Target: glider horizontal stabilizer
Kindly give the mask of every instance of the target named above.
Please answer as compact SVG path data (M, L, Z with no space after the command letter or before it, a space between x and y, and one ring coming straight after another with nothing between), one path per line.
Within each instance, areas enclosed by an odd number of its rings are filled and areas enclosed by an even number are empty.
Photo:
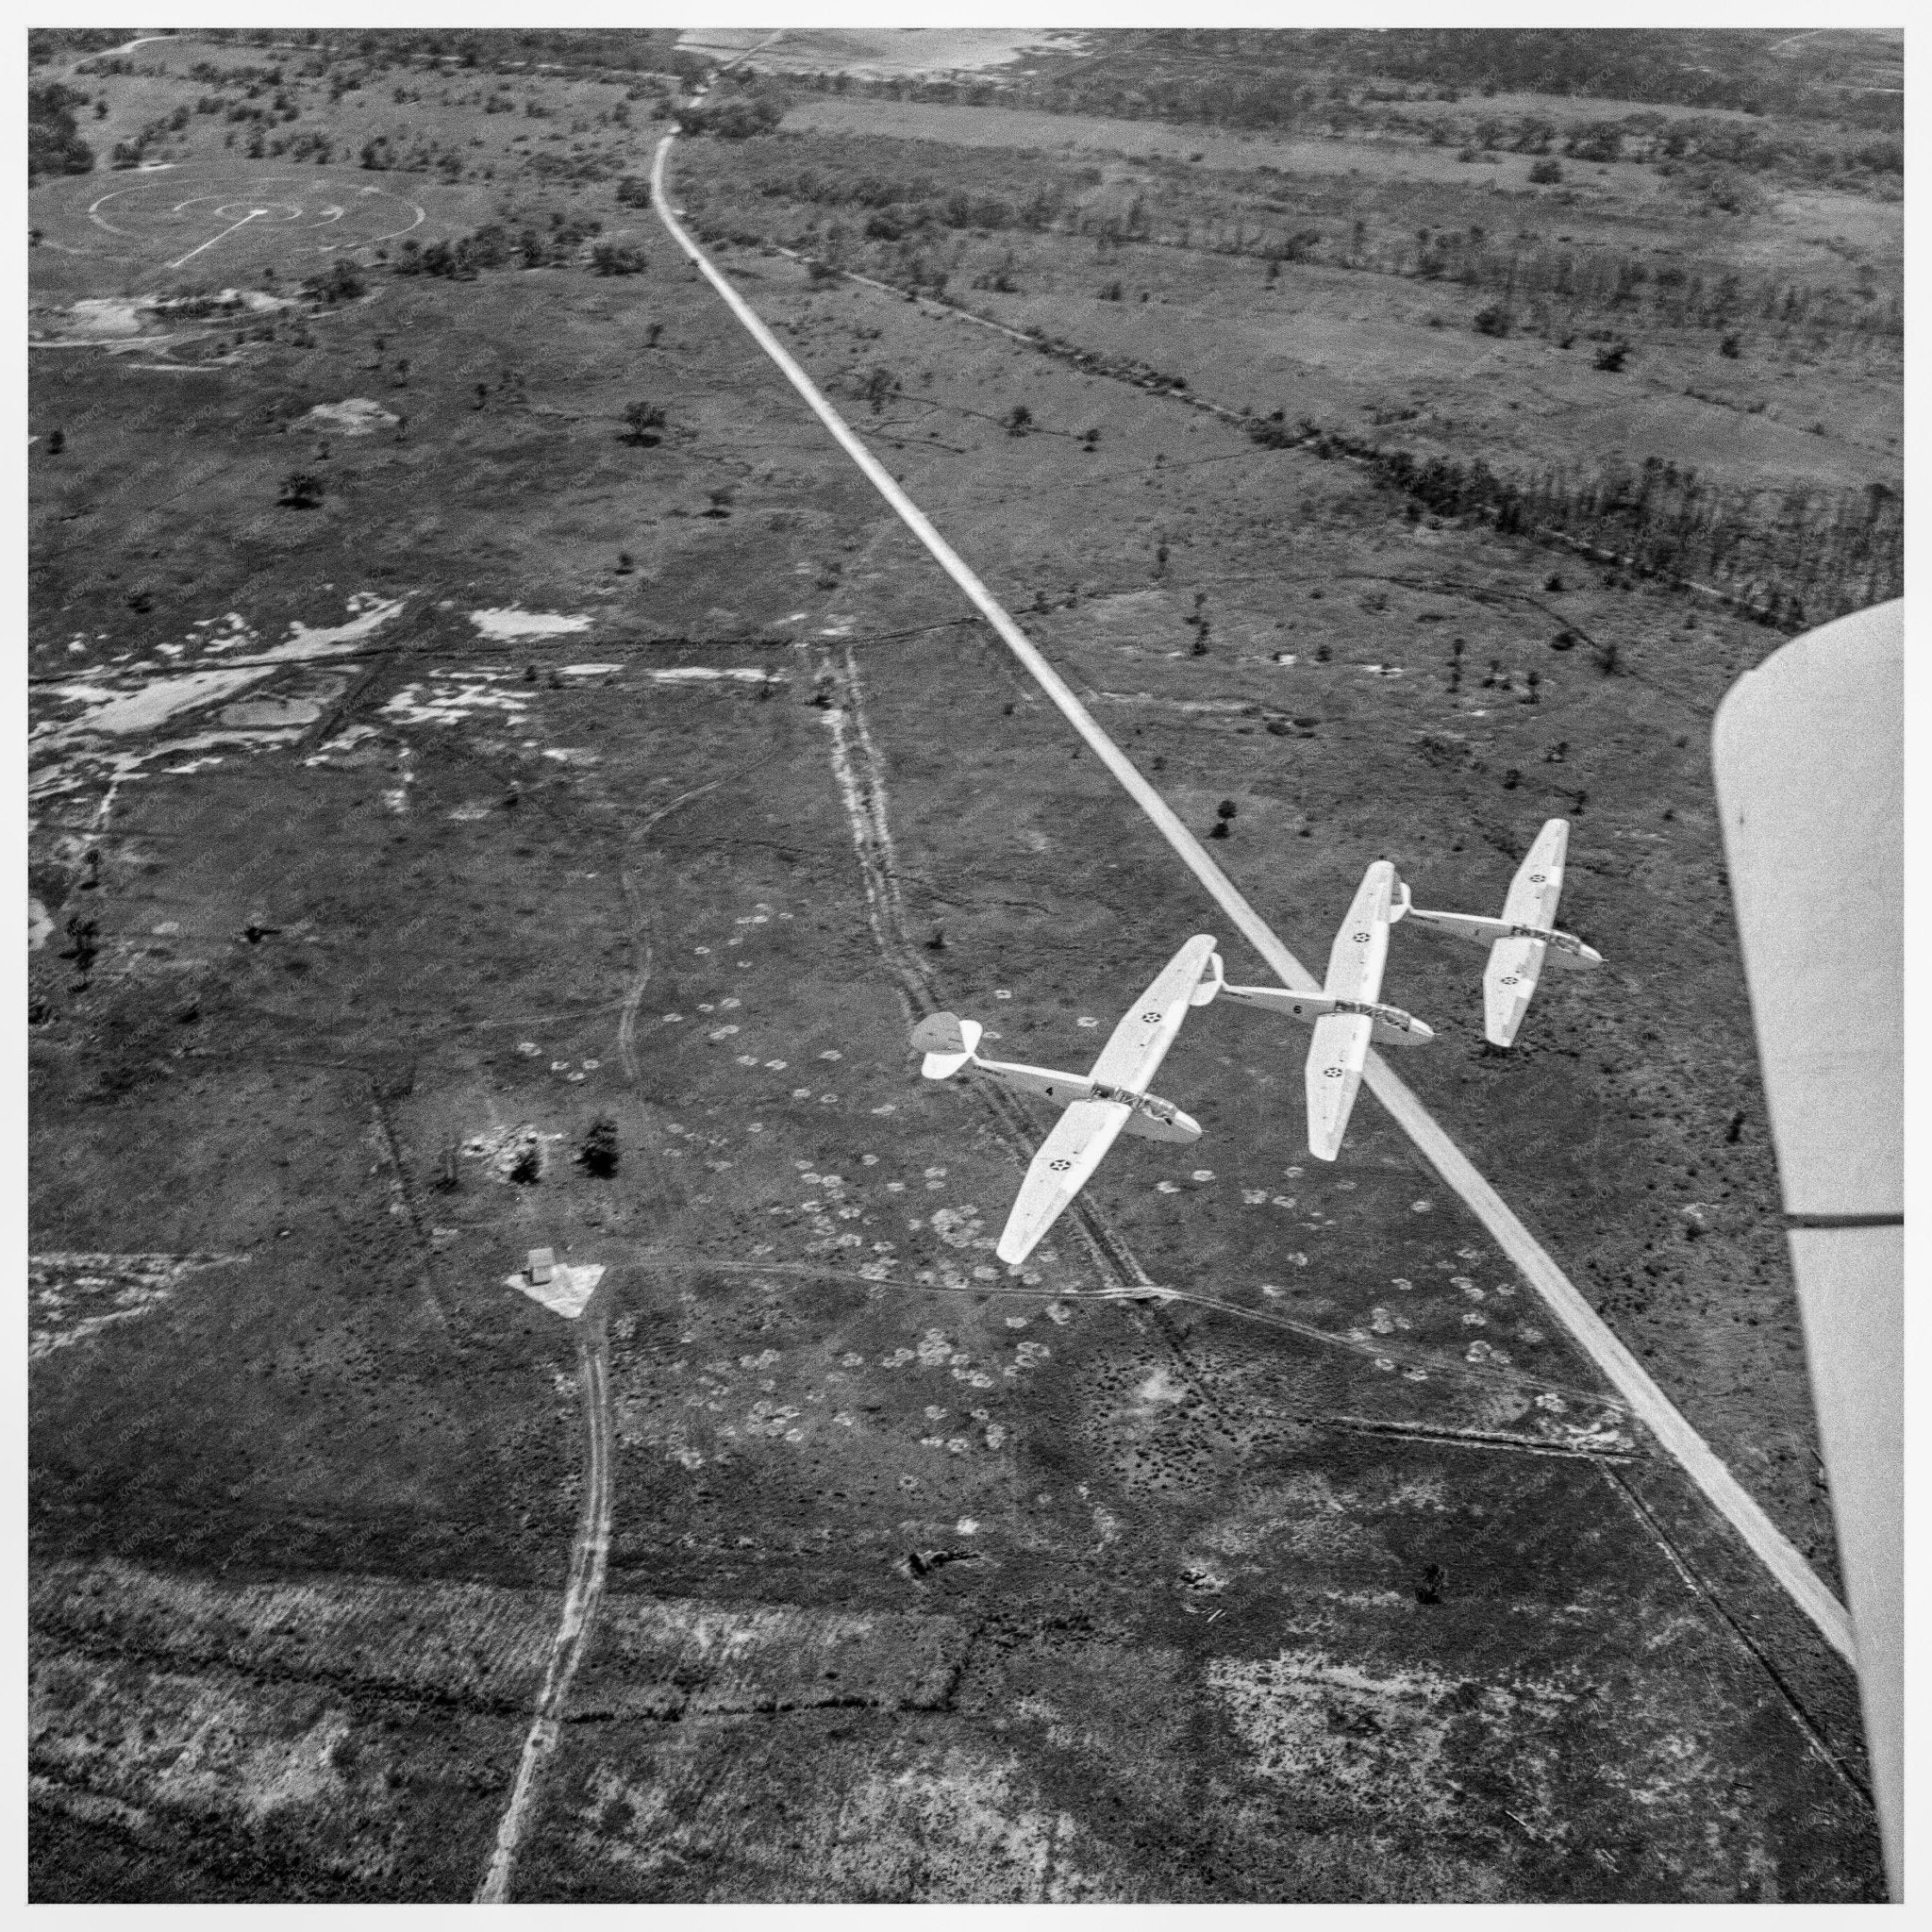
M925 1056L921 1069L924 1078L946 1079L973 1059L984 1030L979 1023L970 1020L962 1020L949 1011L929 1016L913 1028L909 1044Z

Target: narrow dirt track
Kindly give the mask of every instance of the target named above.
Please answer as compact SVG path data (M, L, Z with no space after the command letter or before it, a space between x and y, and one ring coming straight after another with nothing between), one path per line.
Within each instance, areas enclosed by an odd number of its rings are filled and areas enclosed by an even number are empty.
M1844 1661L1856 1663L1849 1615L1792 1544L1743 1488L1406 1085L1372 1051L1364 1081L1441 1176L1466 1205L1640 1418ZM1297 991L1319 991L1320 983L1289 950L1134 765L1105 733L1055 670L829 403L738 291L682 227L669 205L665 170L675 135L666 135L655 152L652 175L653 207L667 231L899 517L977 608L1063 715L1284 984Z
M489 1867L474 1901L479 1905L508 1902L517 1854L532 1810L542 1770L558 1743L574 1679L588 1648L604 1589L611 1532L612 1429L609 1405L608 1332L602 1313L585 1317L587 1325L578 1338L580 1389L585 1413L586 1441L583 1503L573 1548L563 1607L531 1727L525 1739L510 1799L500 1822Z

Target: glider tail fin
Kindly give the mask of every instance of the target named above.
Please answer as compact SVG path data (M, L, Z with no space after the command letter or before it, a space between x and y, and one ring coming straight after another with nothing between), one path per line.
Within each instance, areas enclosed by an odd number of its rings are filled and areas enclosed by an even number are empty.
M922 1072L925 1078L940 1080L949 1078L973 1058L984 1030L979 1023L945 1011L926 1017L912 1029L909 1044L924 1055Z
M1190 996L1190 1006L1203 1007L1210 1003L1219 993L1225 983L1224 963L1218 951L1209 956L1201 979Z

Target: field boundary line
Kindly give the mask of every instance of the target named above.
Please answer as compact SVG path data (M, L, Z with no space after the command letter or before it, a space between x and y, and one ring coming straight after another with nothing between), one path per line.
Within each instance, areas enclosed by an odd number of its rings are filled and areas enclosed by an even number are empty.
M1367 1085L1441 1177L1479 1220L1518 1271L1527 1278L1617 1391L1843 1659L1857 1665L1848 1614L1799 1552L1739 1482L1408 1088L1371 1051L1364 1074ZM1097 724L1058 673L830 404L731 283L679 225L669 204L664 170L675 135L665 135L655 151L652 173L653 204L662 225L882 496L975 607L1261 958L1293 991L1319 991L1320 984L1267 924L1152 786Z

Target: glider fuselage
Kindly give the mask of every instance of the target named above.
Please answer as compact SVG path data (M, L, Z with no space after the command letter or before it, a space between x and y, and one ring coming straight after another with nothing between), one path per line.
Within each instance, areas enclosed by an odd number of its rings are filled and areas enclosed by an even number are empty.
M1110 1101L1127 1106L1131 1111L1123 1130L1141 1139L1189 1143L1201 1138L1200 1125L1172 1103L1153 1094L1097 1081L1090 1075L985 1059L974 1054L965 1062L1003 1085L1065 1106L1080 1100Z
M1410 907L1403 914L1406 919L1418 920L1456 937L1485 945L1506 939L1524 939L1546 946L1552 962L1572 971L1593 969L1603 963L1601 955L1574 935L1558 929L1477 915L1457 914Z

